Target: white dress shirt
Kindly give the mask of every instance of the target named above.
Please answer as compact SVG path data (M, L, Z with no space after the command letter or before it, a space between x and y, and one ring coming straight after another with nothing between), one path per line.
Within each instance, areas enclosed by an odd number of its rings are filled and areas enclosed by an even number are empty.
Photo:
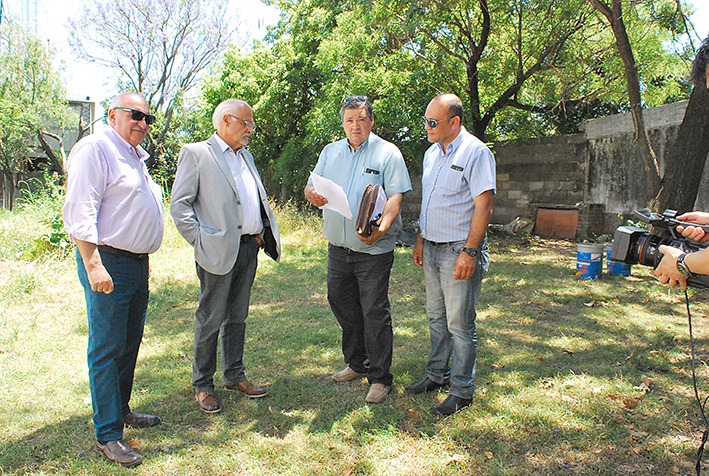
M260 208L260 201L258 189L256 181L252 173L248 167L241 153L243 148L239 148L236 152L217 135L215 134L216 139L222 150L224 157L235 180L239 198L242 208L242 234L260 234L263 229L263 225Z

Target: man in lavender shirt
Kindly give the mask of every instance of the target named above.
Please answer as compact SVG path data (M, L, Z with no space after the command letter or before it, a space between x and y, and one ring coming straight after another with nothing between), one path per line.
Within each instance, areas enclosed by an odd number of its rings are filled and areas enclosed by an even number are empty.
M144 163L148 155L140 146L155 118L143 97L135 93L124 93L113 99L108 114L109 127L103 132L86 137L74 146L68 161L67 191L63 214L66 229L77 246L77 268L80 281L85 291L89 328L87 356L96 435L95 449L111 460L127 467L138 466L142 461L142 456L122 439L124 425L140 428L158 425L161 421L155 416L132 412L129 406L135 367L143 332L148 300L148 254L159 249L164 233L164 215L160 187L152 180Z

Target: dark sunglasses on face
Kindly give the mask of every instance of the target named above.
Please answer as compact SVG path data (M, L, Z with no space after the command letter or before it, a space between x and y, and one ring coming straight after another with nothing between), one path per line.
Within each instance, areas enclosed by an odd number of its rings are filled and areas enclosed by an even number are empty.
M115 109L127 112L131 114L131 119L136 121L140 121L144 119L147 125L152 125L156 121L156 117L152 115L143 113L142 111L120 107L115 107Z
M343 104L353 100L357 100L360 101L365 102L369 99L365 96L350 96L346 98L345 98L343 102Z
M423 117L424 126L427 125L432 129L435 129L439 123L447 121L451 119L456 116L454 116L438 121L432 120L434 119L429 119L425 117Z

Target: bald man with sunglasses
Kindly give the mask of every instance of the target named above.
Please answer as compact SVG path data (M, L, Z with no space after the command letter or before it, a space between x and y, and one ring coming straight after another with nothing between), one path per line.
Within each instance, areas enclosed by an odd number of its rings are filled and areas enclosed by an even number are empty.
M434 98L427 107L424 118L424 125L432 145L424 155L422 183L422 202L420 216L420 232L413 255L414 265L424 269L426 292L426 309L429 320L431 347L426 378L405 388L408 393L419 394L450 386L449 397L432 410L435 415L449 416L472 403L477 350L476 318L475 305L485 275L489 265L486 231L492 208L492 199L496 189L496 170L494 158L489 148L462 125L464 111L461 99L453 94L443 94Z
M155 119L143 97L135 93L125 93L114 98L108 112L108 129L84 138L74 146L68 160L67 189L63 217L67 231L77 246L77 267L79 278L85 292L89 328L87 357L96 436L95 448L108 459L127 467L138 466L143 457L123 439L124 425L139 428L151 427L160 423L159 417L132 412L129 405L138 352L142 338L148 301L148 255L159 249L164 233L164 217L161 188L152 180L144 162L149 156L140 145Z

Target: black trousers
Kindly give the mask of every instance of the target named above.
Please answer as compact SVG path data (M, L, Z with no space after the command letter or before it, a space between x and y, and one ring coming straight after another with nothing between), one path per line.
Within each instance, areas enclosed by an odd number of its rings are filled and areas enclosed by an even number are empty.
M372 255L353 251L330 244L329 248L327 281L328 287L328 300L332 310L342 330L342 349L345 361L355 372L366 373L370 384L379 383L386 385L392 385L393 377L390 371L393 347L393 332L390 305L388 295L389 278L394 259L394 251L377 255Z

